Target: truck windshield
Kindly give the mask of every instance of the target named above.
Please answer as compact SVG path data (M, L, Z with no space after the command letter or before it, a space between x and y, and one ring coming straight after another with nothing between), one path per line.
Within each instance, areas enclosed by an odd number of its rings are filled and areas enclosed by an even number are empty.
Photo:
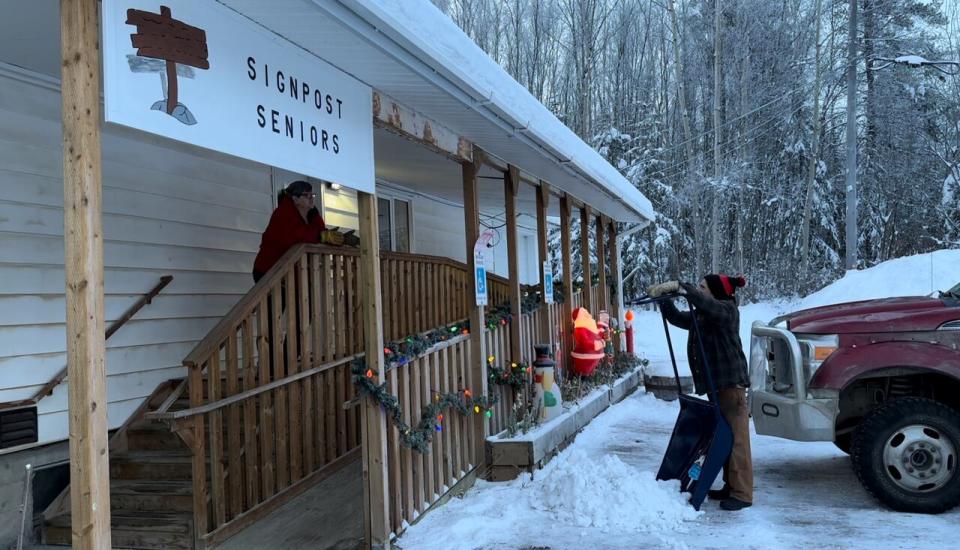
M960 300L960 283L959 283L953 287L949 290L943 293L943 295L954 298Z

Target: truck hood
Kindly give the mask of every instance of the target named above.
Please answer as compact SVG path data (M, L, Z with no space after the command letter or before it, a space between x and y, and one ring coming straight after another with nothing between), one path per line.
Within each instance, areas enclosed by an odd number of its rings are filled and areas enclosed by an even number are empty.
M953 320L960 319L960 308L935 298L923 297L900 297L838 304L799 311L786 316L789 330L796 333L825 334L896 332L910 332L935 330L944 323Z

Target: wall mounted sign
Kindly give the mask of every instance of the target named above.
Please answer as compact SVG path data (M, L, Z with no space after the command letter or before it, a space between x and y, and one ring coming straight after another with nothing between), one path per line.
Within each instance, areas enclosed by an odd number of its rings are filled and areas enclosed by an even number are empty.
M486 228L481 234L475 243L474 250L474 259L476 282L476 305L480 306L484 306L488 304L488 299L486 275L485 254L486 249L491 247L490 243L494 235L492 230Z
M275 35L228 8L210 0L102 0L105 117L107 121L351 187L366 192L374 192L372 97L371 88L294 44Z
M549 260L543 262L544 299L544 303L549 304L554 304L554 283L551 265Z

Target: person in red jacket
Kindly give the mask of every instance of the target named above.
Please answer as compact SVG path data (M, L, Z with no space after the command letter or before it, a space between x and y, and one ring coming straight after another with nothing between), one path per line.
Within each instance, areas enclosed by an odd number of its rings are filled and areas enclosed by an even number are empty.
M319 243L326 228L325 224L314 203L316 195L309 182L299 180L291 183L278 194L278 205L271 217L262 237L259 251L254 261L253 276L255 282L262 278L291 247L301 243Z

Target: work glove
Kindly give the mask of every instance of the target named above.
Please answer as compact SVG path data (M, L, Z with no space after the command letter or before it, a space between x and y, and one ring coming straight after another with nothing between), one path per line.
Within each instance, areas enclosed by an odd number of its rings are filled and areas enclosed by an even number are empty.
M343 234L343 239L344 245L354 247L360 247L360 238L356 235L354 230L350 230Z
M344 243L344 238L342 234L336 231L330 230L323 230L320 236L321 243L334 246L342 246Z
M675 280L649 286L647 289L648 296L655 298L666 294L679 292L680 287L679 282Z

